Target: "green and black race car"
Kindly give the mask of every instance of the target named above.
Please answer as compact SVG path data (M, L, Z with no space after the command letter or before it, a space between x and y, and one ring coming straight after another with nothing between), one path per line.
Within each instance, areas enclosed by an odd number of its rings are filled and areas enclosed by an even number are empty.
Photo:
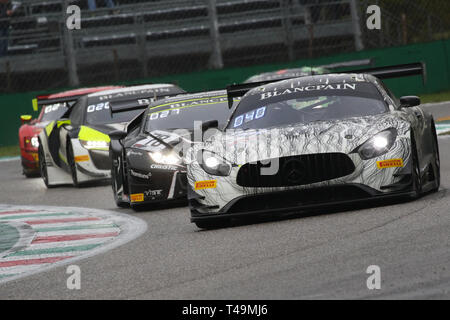
M41 175L46 186L51 187L63 184L72 184L76 186L86 182L110 178L109 146L110 140L108 133L114 130L121 129L153 101L163 97L184 93L183 89L171 84L153 84L122 88L98 92L83 96L58 119L49 123L39 135L39 160Z

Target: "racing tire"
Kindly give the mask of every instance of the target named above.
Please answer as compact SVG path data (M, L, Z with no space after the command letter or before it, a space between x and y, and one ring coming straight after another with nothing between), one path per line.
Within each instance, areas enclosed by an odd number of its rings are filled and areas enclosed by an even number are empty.
M441 177L440 176L440 161L439 148L437 136L435 126L433 122L432 126L433 134L433 148L434 154L433 173L433 177L435 182L435 186L432 190L432 192L436 192L439 190Z
M40 176L40 173L38 172L27 172L25 168L23 168L23 175L27 178L35 178Z
M38 177L38 174L36 173L31 173L33 174L27 173L23 172L25 173L23 173L26 178L33 178Z
M74 187L78 188L80 187L80 183L78 182L78 178L75 160L74 157L73 149L70 143L68 143L67 150L67 159Z
M39 164L40 173L44 183L47 188L53 188L49 184L48 174L47 169L44 152L42 147L40 143L38 150Z
M130 206L129 202L124 201L118 198L117 193L116 177L116 173L113 165L111 162L111 180L113 193L115 202L118 207L123 208L129 208ZM127 178L123 176L123 172L122 175L122 183L124 184L126 180L125 179Z
M422 193L422 184L420 170L420 166L418 160L418 155L415 141L412 135L411 140L411 145L412 165L412 169L413 191L412 199L416 199L420 197Z

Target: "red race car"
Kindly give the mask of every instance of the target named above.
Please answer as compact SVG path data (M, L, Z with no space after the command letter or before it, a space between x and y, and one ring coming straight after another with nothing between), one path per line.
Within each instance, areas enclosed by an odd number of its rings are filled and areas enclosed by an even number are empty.
M42 129L52 121L59 118L70 106L74 104L79 97L91 93L106 90L120 88L120 86L105 86L101 87L84 88L53 94L43 96L39 96L33 100L33 110L38 111L38 106L42 106L38 119L32 119L32 115L21 115L22 126L19 129L19 141L21 153L21 161L23 170L23 174L27 177L37 176L40 174L39 170L38 147L39 147L38 136Z

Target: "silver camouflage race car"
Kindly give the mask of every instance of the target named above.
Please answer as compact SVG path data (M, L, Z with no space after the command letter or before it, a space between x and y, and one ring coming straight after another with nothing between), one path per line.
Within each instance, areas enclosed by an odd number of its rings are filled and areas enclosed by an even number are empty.
M420 63L389 68L372 69L363 74L334 74L310 76L286 80L255 87L246 93L239 104L233 109L225 131L216 134L200 144L194 146L186 159L191 219L199 228L214 228L222 225L234 217L252 214L270 213L274 214L291 213L318 206L331 206L338 203L403 196L415 198L425 192L438 190L440 183L439 151L433 117L419 107L420 99L414 96L403 97L398 101L378 78L388 78L421 74L424 70ZM243 90L248 90L248 84L229 88L229 98Z

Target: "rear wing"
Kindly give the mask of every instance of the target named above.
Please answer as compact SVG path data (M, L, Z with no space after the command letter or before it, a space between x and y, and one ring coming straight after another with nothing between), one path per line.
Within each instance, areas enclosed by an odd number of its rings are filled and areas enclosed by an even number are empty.
M423 79L423 83L426 84L427 77L426 68L426 64L422 62L418 63L414 63L398 65L363 69L330 73L330 74L337 73L347 73L370 74L380 79L386 79L404 77L420 75ZM280 81L288 80L289 78L281 80L272 80L250 83L236 84L227 86L228 104L230 110L233 104L233 99L237 97L242 97L245 93L254 88L263 85Z
M78 98L82 97L84 94L80 94L82 95L77 95L65 97L55 98L49 98L48 99L49 95L40 95L33 99L32 102L33 109L34 111L38 111L38 107L44 105L49 105L58 103L71 102L78 100Z
M422 62L414 63L398 65L382 67L363 69L356 70L350 71L344 71L344 73L361 73L370 74L380 79L385 79L405 77L412 76L420 75L422 78L424 84L426 84L427 78L426 64Z
M156 94L152 97L148 97L129 99L131 100L114 101L110 102L110 111L112 114L117 113L134 110L143 109L145 110L149 105L158 100L161 100L170 97L185 94L187 93L179 93L167 94L163 96L158 96Z
M146 109L148 105L148 103L146 103L148 99L139 99L137 100L123 101L115 102L111 102L109 107L110 111L112 114L117 113L129 111L142 109ZM143 101L141 100L145 100L145 102Z
M368 59L364 59L347 61L335 63L330 64L326 65L315 66L315 68L333 69L342 68L354 67L363 66L368 66L373 64L373 60L374 59L370 58Z

